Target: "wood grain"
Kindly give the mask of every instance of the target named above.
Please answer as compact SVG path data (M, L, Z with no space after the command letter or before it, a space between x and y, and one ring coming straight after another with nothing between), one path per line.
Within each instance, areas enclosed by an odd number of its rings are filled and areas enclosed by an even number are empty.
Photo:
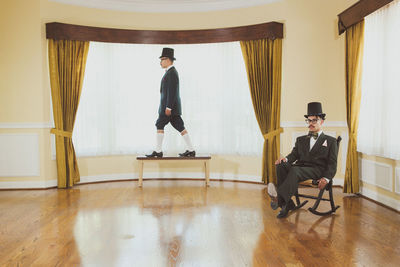
M339 188L334 189L336 203L342 206L335 215L324 217L315 216L306 210L308 206L289 215L287 219L276 219L277 211L270 210L268 197L265 192L265 185L243 183L213 182L211 187L205 188L202 181L146 181L146 188L138 188L136 182L121 182L79 185L71 189L52 189L40 191L0 191L0 266L234 266L397 266L400 261L400 214L384 208L363 198L343 194ZM313 189L303 188L301 192L306 193Z
M56 22L46 23L46 39L65 40L92 41L118 43L153 44L191 44L206 43L227 42L247 40L283 38L283 24L278 22L271 22L253 25L236 27L212 29L196 30L159 31L155 30L136 30L124 29L104 28L60 23Z
M339 35L346 31L346 29L359 22L363 20L365 17L393 1L394 0L360 0L350 7L338 15L339 19L338 21L338 25Z

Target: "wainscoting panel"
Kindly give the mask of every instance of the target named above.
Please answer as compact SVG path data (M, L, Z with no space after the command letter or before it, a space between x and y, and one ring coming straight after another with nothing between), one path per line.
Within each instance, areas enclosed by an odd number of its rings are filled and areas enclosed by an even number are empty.
M364 159L361 159L360 164L360 178L363 182L380 187L384 189L392 192L392 188L393 184L392 180L393 174L393 169L391 165L376 162Z
M32 176L40 176L40 165L39 142L39 134L0 134L0 177L9 177Z

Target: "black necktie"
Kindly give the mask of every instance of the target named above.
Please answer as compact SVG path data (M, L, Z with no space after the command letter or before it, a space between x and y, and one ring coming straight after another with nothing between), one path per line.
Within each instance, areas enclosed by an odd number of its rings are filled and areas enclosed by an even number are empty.
M312 136L315 140L318 138L318 133L316 132L309 132L308 135L311 139Z

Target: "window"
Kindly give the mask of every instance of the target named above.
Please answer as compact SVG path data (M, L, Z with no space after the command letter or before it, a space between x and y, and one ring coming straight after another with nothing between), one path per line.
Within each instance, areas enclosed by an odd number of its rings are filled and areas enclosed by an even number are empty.
M140 154L151 152L155 147L156 128L154 124L158 116L158 108L160 96L160 82L164 71L160 66L159 57L164 45L116 44L91 42L88 56L82 93L74 129L73 140L77 156ZM175 65L180 78L180 94L182 102L182 116L197 153L262 155L263 139L255 117L250 95L245 67L239 42L230 43L185 45L174 45L176 61ZM185 149L183 140L179 133L169 124L166 128L163 149L167 154L181 152Z
M363 59L362 90L358 135L358 151L364 153L400 160L400 125L398 115L400 111L400 12L400 1L394 1L393 3L373 13L365 18L364 55Z

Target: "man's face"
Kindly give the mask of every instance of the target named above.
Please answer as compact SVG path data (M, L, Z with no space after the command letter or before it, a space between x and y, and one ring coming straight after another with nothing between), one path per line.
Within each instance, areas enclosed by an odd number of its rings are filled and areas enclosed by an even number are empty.
M162 57L160 60L160 64L163 69L168 68L171 64L172 66L172 63L171 59L170 59L167 57Z
M322 127L322 124L325 122L320 117L316 116L309 116L306 120L308 124L309 131L314 132L319 132Z

